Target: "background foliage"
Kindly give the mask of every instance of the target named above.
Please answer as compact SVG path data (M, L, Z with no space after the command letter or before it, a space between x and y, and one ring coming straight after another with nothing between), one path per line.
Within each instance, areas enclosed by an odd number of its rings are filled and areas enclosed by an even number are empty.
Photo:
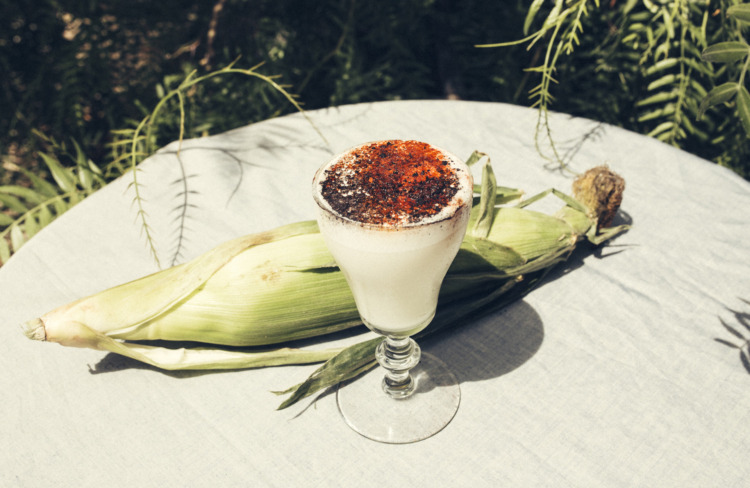
M743 84L748 56L715 63L701 56L709 45L729 41L743 44L747 24L726 14L740 0L512 0L488 2L484 0L319 0L164 0L160 1L33 0L26 2L0 0L0 157L0 262L4 260L37 230L66 209L125 170L118 138L132 130L195 69L198 76L223 68L238 58L236 67L249 68L263 62L256 72L274 76L307 109L359 102L400 99L453 98L523 104L588 117L653 136L750 177L750 145L738 115L738 98L715 98L700 119L701 103L715 88L729 82ZM211 78L184 91L187 138L218 132L296 110L282 92L262 80L229 75ZM179 114L172 104L151 127L156 146L176 139L180 133ZM523 42L496 48L477 48L481 45L518 40L537 33Z

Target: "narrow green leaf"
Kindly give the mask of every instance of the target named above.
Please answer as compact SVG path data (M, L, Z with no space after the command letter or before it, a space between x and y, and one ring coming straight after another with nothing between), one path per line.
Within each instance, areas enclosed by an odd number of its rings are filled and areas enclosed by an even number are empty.
M571 11L569 10L562 11L564 0L555 0L555 4L554 6L545 20L543 26L544 30L550 28L556 24L561 16L566 16Z
M662 44L658 45L654 51L653 58L656 59L662 59L666 61L669 60L669 52L671 48L671 42L667 39ZM651 44L651 42L648 43Z
M375 350L380 342L382 342L382 337L378 337L349 347L325 363L319 368L303 383L281 393L293 393L277 408L281 410L287 408L302 399L316 392L338 384L354 377L376 365Z
M27 213L25 220L25 224L24 228L28 239L32 238L41 228L33 214L34 213Z
M560 199L570 207L584 214L586 214L588 210L583 204L574 198L556 189L552 188L551 190L552 194L556 196Z
M487 154L480 152L475 150L465 162L466 165L470 167L479 162L482 158L487 157L488 157Z
M517 200L523 196L524 192L521 190L513 188L501 186L496 186L495 196L495 204L497 205L506 203ZM475 150L466 161L466 165L470 167L476 164L484 158L487 158L489 163L489 158L487 154ZM478 184L474 183L473 192L480 195L482 194L482 184ZM474 197L475 206L479 201L479 197Z
M92 189L94 177L90 167L90 161L86 156L78 143L74 140L73 142L76 153L76 163L79 182L84 189L90 192Z
M8 215L4 213L0 212L0 227L6 227L10 225L14 222L14 219Z
M622 7L623 14L628 14L634 17L638 14L636 13L634 14L630 12L635 8L636 5L640 4L639 0L627 0L624 7ZM597 1L597 3L597 8L599 5Z
M19 199L11 195L0 193L0 203L6 208L21 214L25 213L28 209Z
M647 91L652 91L656 89L668 85L673 85L678 78L678 76L674 74L667 74L658 79L653 81L647 87Z
M721 42L707 47L702 53L702 57L705 61L723 63L735 62L744 58L750 53L750 46L743 42L735 41L729 41L727 42Z
M747 137L750 137L750 94L744 86L740 88L737 99L737 109L744 128L746 133Z
M644 5L650 12L654 13L658 12L658 6L654 4L651 0L643 0Z
M544 0L534 0L531 5L528 11L524 22L524 26L523 31L524 35L527 35L531 24L540 8L544 2Z
M54 218L48 206L44 205L44 206L40 207L37 218L38 218L39 224L43 227L49 224Z
M496 190L497 197L495 203L497 205L507 204L508 203L519 200L524 194L524 191L508 187L498 186Z
M92 191L93 185L93 178L91 172L87 167L79 166L78 169L78 179L82 187L88 192Z
M548 189L533 196L523 200L524 201L518 203L516 207L519 208L523 208L528 206L544 198L552 193L552 189Z
M645 71L645 75L649 76L664 70L677 66L680 60L673 58L669 58L656 62Z
M675 35L674 24L670 12L666 9L662 10L663 25L666 27L669 39L674 39Z
M15 224L10 227L10 234L11 244L15 253L17 251L22 247L26 240L21 229L19 225Z
M78 203L83 200L84 196L82 192L76 191L72 191L69 196L69 200L70 206L72 206Z
M638 117L638 122L644 122L661 118L673 115L675 113L676 107L674 103L670 103L666 105L655 110L650 111L643 114Z
M20 186L16 185L6 185L4 186L0 186L0 193L12 195L22 198L34 204L39 204L46 198L42 195L41 195L33 189Z
M648 133L648 136L658 138L658 136L672 129L675 123L671 121L667 121L660 124L658 126Z
M691 135L696 139L704 141L710 137L703 131L695 127L691 121L691 117L682 117L680 122L682 127Z
M635 106L641 106L658 103L661 103L672 100L678 97L679 93L675 90L671 91L658 93L637 102Z
M477 237L487 237L491 228L494 217L494 208L497 195L496 190L496 179L488 158L483 168L482 177L480 200L477 217L472 229L472 234Z
M49 182L40 177L33 172L22 168L21 169L24 174L32 183L34 189L41 195L47 198L56 197L60 193L59 189Z
M61 215L66 211L74 205L68 203L68 202L61 198L56 198L52 203L56 215Z
M698 118L699 120L709 107L730 101L738 92L740 87L738 83L734 82L728 82L713 88L702 101L699 110Z
M750 24L750 3L741 4L732 6L727 9L727 15L732 18L742 23Z
M695 78L691 78L689 82L690 88L691 86L698 96L705 97L708 93L701 83L697 80Z
M4 237L0 237L0 264L6 263L10 258L11 254L9 245Z
M74 140L72 142L76 153L75 160L76 166L85 166L86 164L87 158L79 144Z
M75 190L75 182L73 178L59 162L57 159L44 153L39 153L47 166L50 170L54 179L58 185L63 191L68 192Z
M653 46L654 44L654 33L653 29L649 28L648 27L645 31L648 46ZM644 60L647 58L641 58Z

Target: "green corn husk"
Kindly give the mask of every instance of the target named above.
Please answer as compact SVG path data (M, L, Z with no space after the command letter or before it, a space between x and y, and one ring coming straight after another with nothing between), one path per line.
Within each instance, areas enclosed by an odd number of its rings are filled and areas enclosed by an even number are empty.
M361 324L353 299L342 273L334 264L314 221L297 223L229 241L186 264L170 268L65 305L25 324L24 329L28 338L113 352L168 370L195 369L233 369L327 361L308 380L284 393L292 393L283 408L314 392L353 377L373 366L376 339L345 348L319 349L287 347L289 341L320 336ZM625 230L625 226L603 229L598 223L598 215L583 203L588 193L605 191L591 185L595 178L574 189L574 198L551 189L516 206L503 206L521 195L517 190L498 188L487 157L466 237L442 285L437 316L423 334L493 311L527 292L557 263L564 260L583 238L598 244ZM550 192L559 197L566 205L553 216L523 208ZM148 341L163 341L201 343L198 347L165 347ZM482 153L474 153L466 163L474 164L483 159ZM604 168L596 168L597 173L614 175Z

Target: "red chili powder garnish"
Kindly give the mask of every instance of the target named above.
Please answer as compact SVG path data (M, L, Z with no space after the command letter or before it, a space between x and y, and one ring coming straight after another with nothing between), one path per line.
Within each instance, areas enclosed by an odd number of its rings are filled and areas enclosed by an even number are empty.
M357 148L326 169L321 185L321 194L335 212L351 220L371 224L397 224L407 222L413 223L436 214L447 205L458 191L459 180L446 155L429 144L421 142L393 140L374 143Z

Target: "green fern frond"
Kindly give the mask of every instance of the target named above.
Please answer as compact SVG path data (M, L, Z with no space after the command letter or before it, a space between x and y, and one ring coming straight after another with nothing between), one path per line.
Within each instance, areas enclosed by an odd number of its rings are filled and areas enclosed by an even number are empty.
M706 41L707 8L690 2L676 0L658 4L645 2L646 11L631 19L627 28L628 34L621 40L635 51L640 50L640 72L647 86L636 105L637 119L645 133L672 145L683 147L688 143L693 144L710 139L709 133L715 125L710 117L698 122L701 101L707 94L706 87L717 74L701 60L701 50Z
M526 72L538 74L540 82L528 91L531 107L539 109L535 133L535 144L538 154L564 170L568 171L568 164L558 149L549 124L549 109L554 100L551 91L552 85L559 83L554 77L560 56L571 56L580 42L580 36L584 31L583 19L589 16L589 0L581 0L566 2L562 0L555 0L555 4L545 17L540 28L533 33L519 40L501 43L476 45L483 48L504 47L526 43L528 50L543 39L546 43L541 64L527 69ZM542 2L537 0L532 3L527 13L524 26L524 33L528 32L531 25L542 10ZM548 156L542 146L543 138L552 154ZM598 8L600 4L599 0L594 0L593 4Z
M182 174L180 181L181 187L178 197L182 200L180 206L182 211L177 222L177 242L169 260L171 264L175 264L181 254L185 237L186 210L192 206L186 200L192 194L180 157L181 144L185 137L187 128L189 94L203 84L216 78L232 75L240 75L257 80L270 87L303 115L327 146L328 141L302 108L295 95L291 94L284 85L277 82L278 76L261 74L258 70L262 63L248 69L236 68L237 59L225 67L199 76L195 70L188 73L174 88L168 88L177 82L174 77L165 80L164 85L160 85L160 99L152 111L143 117L132 131L120 131L115 134L116 139L110 147L116 155L110 166L130 173L131 179L129 186L133 193L133 203L137 220L149 251L157 266L161 267L161 263L154 240L153 230L150 225L138 169L140 162L158 149L160 125L173 109L177 112L178 136L177 158ZM273 103L268 99L267 104Z
M746 127L750 136L750 99L746 95L745 73L750 69L750 47L740 34L750 23L750 3L734 0L719 0L710 3L681 0L633 0L610 2L600 7L599 2L570 0L550 2L533 1L527 12L523 39L483 47L536 44L539 63L526 71L539 81L529 92L531 106L539 109L535 138L538 152L550 162L566 170L565 155L558 150L549 127L547 112L555 101L550 92L560 92L564 111L612 123L653 136L665 142L733 167L742 174L742 154L748 154L748 143L738 138L736 133ZM577 89L567 88L566 82L585 87L591 94L591 101L583 99ZM718 63L702 56L708 46L724 42L708 54L722 58ZM722 119L731 113L742 123L724 124ZM535 32L531 28L533 24L540 25ZM723 139L719 131L729 132Z

